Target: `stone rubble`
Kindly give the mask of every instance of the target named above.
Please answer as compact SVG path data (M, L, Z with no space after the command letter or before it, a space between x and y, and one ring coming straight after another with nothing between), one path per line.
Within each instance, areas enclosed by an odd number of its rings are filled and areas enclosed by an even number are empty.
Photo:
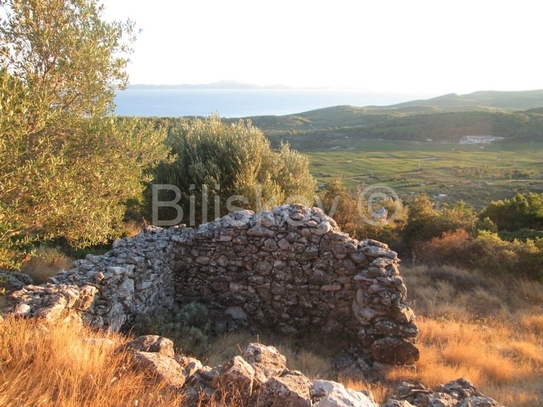
M458 379L437 387L435 393L420 384L403 383L398 387L398 391L394 398L387 401L382 407L476 407L504 407L495 400L482 394L476 388L471 382L462 378Z
M196 301L205 305L217 329L231 331L239 328L268 329L288 334L314 331L354 349L367 361L392 364L411 364L418 360L419 352L415 345L418 329L414 321L414 314L407 304L407 290L399 272L399 258L385 244L372 240L358 241L341 232L336 223L319 208L306 208L300 205L283 205L257 214L247 211L238 211L194 229L182 226L166 229L149 227L135 237L116 240L111 251L102 256L90 255L76 262L73 269L59 273L40 286L27 285L11 294L11 305L6 311L22 316L55 320L74 314L93 327L117 331L129 327L136 315L157 310L171 310L175 304L184 305Z
M168 387L181 392L187 396L183 405L190 407L203 406L213 401L219 401L234 405L243 405L249 407L379 407L369 392L361 392L346 388L343 384L327 380L311 380L300 372L287 369L287 359L274 347L256 343L249 344L241 353L222 365L214 367L203 366L198 360L183 355L167 356L171 354L168 345L161 347L152 344L170 344L168 339L156 336L141 336L118 349L132 353L136 369L145 369L149 377L162 382ZM437 387L435 393L419 384L402 383L397 389L397 394L380 407L503 407L493 399L480 393L473 384L464 379L459 379Z

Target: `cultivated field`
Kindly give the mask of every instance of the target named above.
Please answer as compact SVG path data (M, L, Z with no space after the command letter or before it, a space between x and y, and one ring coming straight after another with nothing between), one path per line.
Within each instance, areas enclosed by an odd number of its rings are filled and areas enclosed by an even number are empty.
M337 177L342 178L345 184L352 188L358 187L362 189L373 184L385 184L393 188L402 197L424 192L441 200L453 204L461 199L479 209L487 205L493 200L509 198L519 192L543 192L543 143L527 143L516 145L505 143L484 146L426 142L337 139L328 146L302 151L310 157L312 174L318 179L320 184Z

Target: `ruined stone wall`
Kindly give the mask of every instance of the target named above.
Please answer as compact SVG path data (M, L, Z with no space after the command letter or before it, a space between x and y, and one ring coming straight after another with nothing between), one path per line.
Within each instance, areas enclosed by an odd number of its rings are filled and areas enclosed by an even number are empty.
M412 363L418 359L418 351L412 343L418 332L412 310L406 305L407 291L399 272L397 255L384 244L372 240L358 241L341 232L334 221L317 208L309 209L299 205L284 205L256 215L249 211L236 212L196 229L184 228L149 228L136 237L116 241L112 251L103 256L90 256L77 262L74 269L60 273L43 286L28 286L12 295L15 301L11 311L17 314L55 318L61 317L69 310L74 310L93 326L117 330L132 320L135 315L160 308L171 309L175 301L181 304L197 301L207 305L215 322L230 331L241 326L272 329L284 333L290 333L317 330L334 338L348 338L374 360L389 363Z
M45 284L39 286L29 285L11 295L16 304L12 307L14 314L45 318L51 320L62 318L71 311L81 316L85 322L96 328L102 328L118 331L133 319L135 315L160 309L169 309L173 307L175 294L172 267L174 257L171 237L183 231L177 228L167 229L149 228L133 238L125 238L114 242L112 250L104 255L87 255L85 259L77 260L73 269L59 272L56 276L49 278Z

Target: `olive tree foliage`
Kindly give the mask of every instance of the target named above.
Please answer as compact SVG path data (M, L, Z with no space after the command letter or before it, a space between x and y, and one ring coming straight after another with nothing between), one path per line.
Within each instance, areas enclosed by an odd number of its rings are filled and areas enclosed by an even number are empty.
M141 196L149 169L165 159L168 153L164 144L165 132L155 128L152 123L131 119L119 119L112 116L114 91L125 86L128 78L125 70L135 27L132 23L106 22L101 19L102 10L94 0L0 0L0 266L13 266L16 262L16 246L20 243L43 239L64 239L75 248L102 242L116 236L117 227L122 221L127 201Z
M285 143L277 150L271 150L269 142L262 132L249 122L240 121L229 124L222 122L219 116L215 115L205 119L182 119L171 124L167 140L167 144L175 158L174 162L161 164L155 174L154 183L174 185L180 189L182 198L179 204L183 209L184 215L182 222L195 224L221 216L233 210L243 208L254 210L269 209L272 205L297 202L312 206L316 182L309 171L309 162L307 158L290 149ZM172 213L165 210L159 217L163 219L172 219ZM160 197L163 202L172 198Z

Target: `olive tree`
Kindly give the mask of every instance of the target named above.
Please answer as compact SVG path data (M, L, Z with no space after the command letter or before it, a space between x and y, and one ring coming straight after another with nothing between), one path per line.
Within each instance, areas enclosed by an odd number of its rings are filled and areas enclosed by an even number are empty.
M261 131L249 122L240 121L229 124L222 122L219 116L212 116L206 119L182 119L171 123L167 143L176 160L159 166L154 179L155 184L176 186L182 194L179 204L183 210L185 223L194 224L207 221L236 209L243 208L255 210L265 209L277 204L299 202L310 206L313 202L316 182L309 172L309 162L307 158L294 151L287 145L281 145L278 150L272 150L269 141ZM166 207L159 219L172 219L176 215ZM172 200L174 196L168 196L168 191L157 197L162 201Z
M0 0L0 184L0 266L13 264L14 256L13 248L17 242L61 238L78 247L104 242L116 235L116 228L122 222L126 202L142 194L149 169L165 159L168 151L163 144L165 133L148 122L132 119L118 119L113 116L115 90L125 87L128 79L126 68L135 32L133 23L107 22L102 19L102 9L95 0Z

